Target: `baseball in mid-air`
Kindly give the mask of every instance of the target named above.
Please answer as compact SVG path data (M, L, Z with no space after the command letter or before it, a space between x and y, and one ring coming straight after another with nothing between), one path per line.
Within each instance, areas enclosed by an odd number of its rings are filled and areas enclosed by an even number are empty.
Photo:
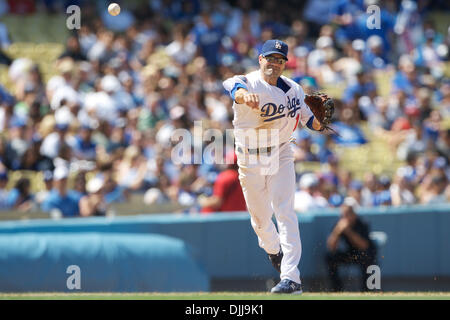
M111 3L108 7L108 12L113 16L117 16L120 12L121 8L120 7L117 3Z

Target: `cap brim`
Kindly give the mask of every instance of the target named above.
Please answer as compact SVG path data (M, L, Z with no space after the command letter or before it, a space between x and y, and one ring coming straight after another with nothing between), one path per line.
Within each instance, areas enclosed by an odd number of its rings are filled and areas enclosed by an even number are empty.
M270 51L268 52L267 52L263 54L261 54L265 57L272 54L278 54L282 55L285 60L288 60L287 56L285 54L278 51Z

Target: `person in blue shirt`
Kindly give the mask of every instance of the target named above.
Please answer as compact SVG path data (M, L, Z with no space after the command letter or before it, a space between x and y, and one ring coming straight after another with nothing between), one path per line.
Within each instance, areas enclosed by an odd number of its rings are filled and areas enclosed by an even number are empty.
M319 150L317 154L318 158L321 163L327 163L331 156L332 157L336 157L333 151L332 143L333 143L331 136L327 135L326 135L324 140L321 144L317 144L319 145Z
M48 212L55 218L58 217L77 217L80 215L79 204L82 194L76 191L72 190L67 190L67 181L69 172L67 168L62 166L60 166L55 168L54 173L54 185L52 190L44 202L42 203L41 208L43 211Z
M15 99L13 95L9 92L8 91L4 86L0 85L0 104L4 103L8 103L14 105Z
M170 9L170 15L172 19L176 21L187 22L192 21L195 17L200 12L201 4L199 0L177 0L172 2Z
M30 190L31 184L29 179L25 177L21 177L17 182L14 188L10 190L7 199L7 206L12 209L23 211L27 211L32 208L34 199L33 195Z
M356 74L357 82L348 86L344 91L342 99L344 103L348 103L356 97L367 96L372 97L376 95L376 85L370 80L368 75L365 70L361 68Z
M366 68L371 69L385 69L390 62L389 58L387 56L387 51L384 46L382 38L377 35L373 35L368 38L366 42L367 46L363 53L363 63Z
M213 25L213 22L208 11L205 11L201 13L200 20L196 24L192 30L192 34L194 38L195 43L201 55L206 59L207 65L211 67L215 67L219 65L220 57L220 52L222 47L221 42L223 35L222 29L218 27Z
M391 182L389 177L385 176L381 176L378 181L378 189L373 196L373 206L391 205L392 201L391 199L390 186Z
M385 48L386 52L390 52L392 50L391 45L393 43L393 31L396 19L395 15L391 14L389 11L382 7L380 7L379 16L380 20L379 27L370 25L372 16L376 13L369 11L368 13L366 4L364 11L356 18L354 23L355 29L359 37L366 40L370 37L375 35L380 37L382 41L383 47Z
M363 0L338 0L335 4L331 9L331 22L337 25L338 27L335 33L336 40L341 46L359 37L359 30L356 23L358 18L363 12L364 8L364 4Z
M112 154L118 149L124 149L131 144L131 136L126 130L126 119L120 118L110 125L112 126L110 136L108 137L108 141L106 145L106 153Z
M314 153L312 151L312 147L313 143L311 135L308 131L304 130L302 130L297 134L296 138L298 138L298 142L296 144L295 153L294 153L296 161L319 161L318 156Z
M75 157L82 160L88 160L93 161L96 157L96 144L92 140L92 136L93 128L88 124L82 124L80 128L79 134L78 134L71 140L70 145L72 147Z
M364 144L368 142L363 131L361 129L359 123L359 110L355 100L354 100L349 104L344 105L341 109L339 120L333 123L333 127L338 133L338 135L332 135L333 142L339 145L344 146L354 146Z
M333 136L333 139L336 144L344 146L352 146L359 145L367 143L367 140L362 130L356 125L350 125L340 121L333 123L333 127L339 134L339 136Z
M8 182L8 174L6 170L0 172L0 210L6 210L10 209L9 202L8 204L8 199L9 191L5 189Z
M409 99L414 99L414 87L420 87L418 80L416 67L413 61L409 55L402 55L398 60L398 70L395 74L391 81L391 90L393 94L399 91L403 91Z

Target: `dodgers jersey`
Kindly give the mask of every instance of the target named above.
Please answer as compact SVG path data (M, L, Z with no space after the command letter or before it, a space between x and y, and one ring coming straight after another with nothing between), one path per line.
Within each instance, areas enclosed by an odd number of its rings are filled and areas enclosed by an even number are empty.
M271 85L263 79L260 69L244 75L239 75L226 79L223 83L224 88L229 92L233 100L235 139L236 145L246 147L255 146L255 141L249 142L253 140L250 132L259 132L260 129L274 129L278 130L278 134L279 144L284 143L291 140L292 134L300 121L303 126L307 125L310 129L313 119L313 115L311 111L304 101L305 95L302 87L292 80L282 75L279 78L276 86ZM239 104L234 101L235 97L234 95L238 88L244 88L250 93L259 94L259 109L253 109L245 104ZM257 139L257 148L274 146L269 139ZM236 134L236 129L241 129L240 134Z

